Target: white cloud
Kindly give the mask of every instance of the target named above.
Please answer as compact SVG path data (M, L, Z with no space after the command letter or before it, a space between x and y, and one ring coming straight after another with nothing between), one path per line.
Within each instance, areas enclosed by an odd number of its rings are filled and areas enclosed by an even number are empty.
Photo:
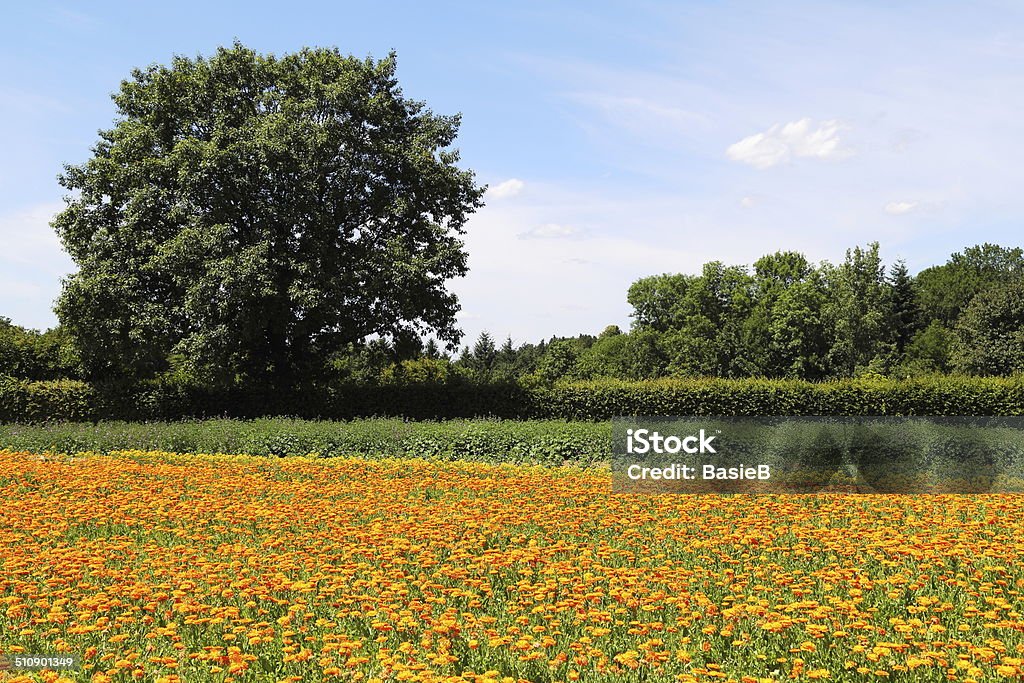
M892 201L885 205L885 212L894 215L900 215L905 214L913 210L919 206L918 202L910 201Z
M788 162L795 158L815 158L825 160L837 160L847 158L853 154L852 150L841 145L840 132L849 128L838 120L824 121L817 125L808 117L800 120L784 124L776 124L764 132L746 137L727 148L726 153L729 158L762 169Z
M530 230L519 234L519 239L561 239L578 237L582 236L583 232L580 228L573 226L555 223L546 223Z
M526 185L522 180L516 178L512 178L502 182L495 186L489 188L486 193L487 197L495 199L502 199L512 197L518 195Z
M744 196L740 201L740 207L747 209L754 207L758 201L754 197L750 196Z
M904 215L912 212L916 214L921 213L935 214L939 212L945 212L966 198L955 188L946 188L942 194L932 193L931 198L927 194L917 199L894 200L887 203L884 208L885 212L891 215Z

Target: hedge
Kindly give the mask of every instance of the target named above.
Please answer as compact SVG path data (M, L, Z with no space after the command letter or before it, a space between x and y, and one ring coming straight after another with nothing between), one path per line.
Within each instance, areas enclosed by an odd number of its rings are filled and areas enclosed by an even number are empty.
M30 382L0 377L0 422L28 422L120 420L141 421L220 417L251 418L266 416L289 416L314 419L351 419L361 417L403 417L420 420L489 417L508 419L555 419L595 421L625 415L1024 415L1024 381L1020 378L940 377L908 380L848 380L820 383L798 381L701 379L640 382L607 381L527 388L516 385L482 385L344 386L317 392L274 392L237 389L223 390L175 384L143 383L128 387L90 385L79 381Z
M598 420L620 415L716 415L731 416L812 415L1024 415L1024 380L1016 378L936 377L910 380L848 380L820 383L780 380L665 380L638 383L608 382L563 385L545 393L542 399L544 414L567 419Z

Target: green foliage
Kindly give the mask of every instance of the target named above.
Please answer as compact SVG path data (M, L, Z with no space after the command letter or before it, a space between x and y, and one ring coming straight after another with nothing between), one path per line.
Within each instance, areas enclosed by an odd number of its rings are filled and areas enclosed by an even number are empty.
M904 380L877 378L816 383L796 380L726 379L666 379L638 382L614 380L550 384L532 381L515 384L474 384L469 382L384 384L363 386L343 385L321 392L286 392L233 388L226 389L152 382L131 386L93 386L75 381L28 382L7 378L0 380L0 422L27 422L122 419L144 421L223 416L245 418L278 415L323 419L396 416L422 420L482 417L597 421L619 416L694 415L1024 415L1024 382L1021 378L929 377Z
M171 369L170 358L180 359L182 374L210 384L246 383L281 388L319 378L331 359L348 346L378 335L400 347L430 332L453 347L461 335L455 324L457 298L445 289L446 280L466 274L466 256L459 236L470 213L480 206L483 189L475 185L472 173L458 169L459 154L452 149L460 117L434 115L423 103L404 98L396 80L394 54L380 61L343 56L335 49L307 49L280 57L259 54L237 43L207 58L176 57L171 64L133 71L113 98L119 116L113 128L101 132L91 160L65 169L61 184L74 193L53 224L80 270L66 281L56 312L75 339L89 377L103 379L148 377Z
M635 379L649 377L755 377L821 380L857 377L917 375L948 371L951 348L949 334L967 303L981 293L1011 286L1024 272L1024 250L983 244L952 255L947 264L923 271L915 279L901 260L886 271L877 242L847 251L844 263L812 265L801 253L780 251L757 260L752 269L713 262L706 264L701 275L661 275L639 279L629 290L628 300L634 309L634 334L649 334L647 366L639 369L617 355L612 358L579 356L576 368L565 368L560 377ZM1013 363L961 361L957 367L963 372L1006 373ZM1012 346L1013 342L991 340L982 344ZM620 352L632 346L623 340L616 347ZM971 322L983 334L984 321Z
M980 292L993 286L1018 280L1024 272L1024 250L1017 248L1006 248L987 243L965 249L952 255L946 264L925 269L918 274L915 281L921 307L926 318L938 320L948 327L952 327L968 303Z
M913 375L947 372L950 366L950 358L952 339L952 333L938 320L933 320L929 325L914 336L906 350L905 371Z
M248 421L216 420L161 423L103 422L94 424L72 423L40 425L0 425L0 448L41 452L109 452L115 450L157 450L198 453L241 453L276 456L365 457L418 457L443 460L469 460L557 465L569 461L580 465L606 459L610 451L611 431L610 424L537 421L456 420L445 422L409 422L393 419L360 420L338 422L268 419Z
M460 361L460 366L465 376L472 380L483 382L488 381L492 376L497 360L497 350L493 338L485 331L480 334L471 351L465 348Z
M973 298L960 317L955 330L956 340L953 346L952 362L955 368L961 372L978 375L1008 375L1024 371L1024 282L1017 282L1001 287L993 287L982 291Z
M627 300L634 310L635 325L639 328L647 328L659 332L663 332L680 327L685 321L679 308L684 300L690 284L696 279L692 276L680 274L673 275L665 274L641 279L631 285L628 291Z
M381 383L386 384L404 385L417 384L443 384L449 381L453 373L450 362L446 359L423 357L417 359L405 360L387 367L381 372Z
M375 339L363 344L350 344L342 351L335 354L330 363L330 378L336 382L342 384L369 385L379 384L388 368L404 360L387 340Z
M926 377L912 380L864 379L814 383L805 381L744 379L658 380L643 382L608 381L559 385L537 397L540 415L576 420L605 420L615 416L698 415L737 415L760 416L787 415L1024 415L1024 381L1018 378Z
M34 381L27 381L0 375L0 422L41 422L55 420L79 420L92 419L103 411L99 393L95 388L83 382L74 380Z
M667 372L676 377L746 377L755 376L817 380L829 377L849 377L887 367L896 351L892 324L895 301L880 256L878 243L848 251L843 265L813 267L801 253L780 251L757 260L751 275L745 266L726 266L719 262L707 263L700 276L664 275L641 279L630 288L628 299L634 308L635 330L658 333L658 345L668 359ZM904 280L900 280L901 296L908 294Z
M736 377L748 374L746 367L747 356L743 344L743 321L748 316L753 304L752 280L743 267L728 267L719 262L706 263L701 276L691 281L682 300L677 303L675 313L685 322L665 337L664 344L670 358L668 369L671 374L678 376L705 376Z
M58 327L42 333L15 325L8 318L0 317L0 374L30 380L46 380L64 378L74 378L78 376L77 359L66 331Z
M580 356L586 348L583 342L577 339L554 339L547 345L545 353L538 362L537 373L543 378L550 383L569 377L575 367Z
M865 372L883 370L893 351L888 323L891 317L890 301L884 268L879 251L879 246L876 241L864 249L858 247L847 251L844 263L837 267L825 267L825 276L829 292L823 315L831 336L827 362L831 375L842 377L857 376Z
M910 275L905 263L900 259L890 268L889 283L891 288L889 293L890 303L890 335L895 345L897 354L903 354L920 327L921 317L921 311L914 280Z
M632 370L630 360L630 337L619 332L611 333L606 329L590 347L585 349L577 356L571 373L575 378L582 379L609 378L632 378Z
M758 260L754 265L756 302L750 316L744 325L750 374L769 377L819 379L827 375L826 357L829 343L823 312L827 299L824 280L821 273L807 262L803 255L792 252L778 252Z

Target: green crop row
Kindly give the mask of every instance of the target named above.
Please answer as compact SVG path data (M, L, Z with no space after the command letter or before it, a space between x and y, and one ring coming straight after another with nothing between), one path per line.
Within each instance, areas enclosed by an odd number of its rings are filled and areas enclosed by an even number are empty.
M154 450L189 453L240 453L276 456L314 455L322 457L357 456L369 458L394 457L418 457L435 460L461 460L558 465L567 462L584 465L607 459L611 446L611 427L608 423L549 421L452 420L443 422L409 422L398 419L359 419L345 422L315 421L277 418L252 420L219 420L138 423L128 422L13 424L0 425L0 448L45 453L107 452L119 450Z

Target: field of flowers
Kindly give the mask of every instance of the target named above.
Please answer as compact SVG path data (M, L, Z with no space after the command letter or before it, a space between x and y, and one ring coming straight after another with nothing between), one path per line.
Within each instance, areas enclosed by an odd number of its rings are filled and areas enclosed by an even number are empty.
M794 495L613 496L608 470L391 460L266 458L133 452L67 457L0 451L0 653L70 653L85 658L80 672L0 672L0 680L190 681L688 681L837 680L976 681L1021 678L1023 669L1024 497L1011 495L946 496Z

